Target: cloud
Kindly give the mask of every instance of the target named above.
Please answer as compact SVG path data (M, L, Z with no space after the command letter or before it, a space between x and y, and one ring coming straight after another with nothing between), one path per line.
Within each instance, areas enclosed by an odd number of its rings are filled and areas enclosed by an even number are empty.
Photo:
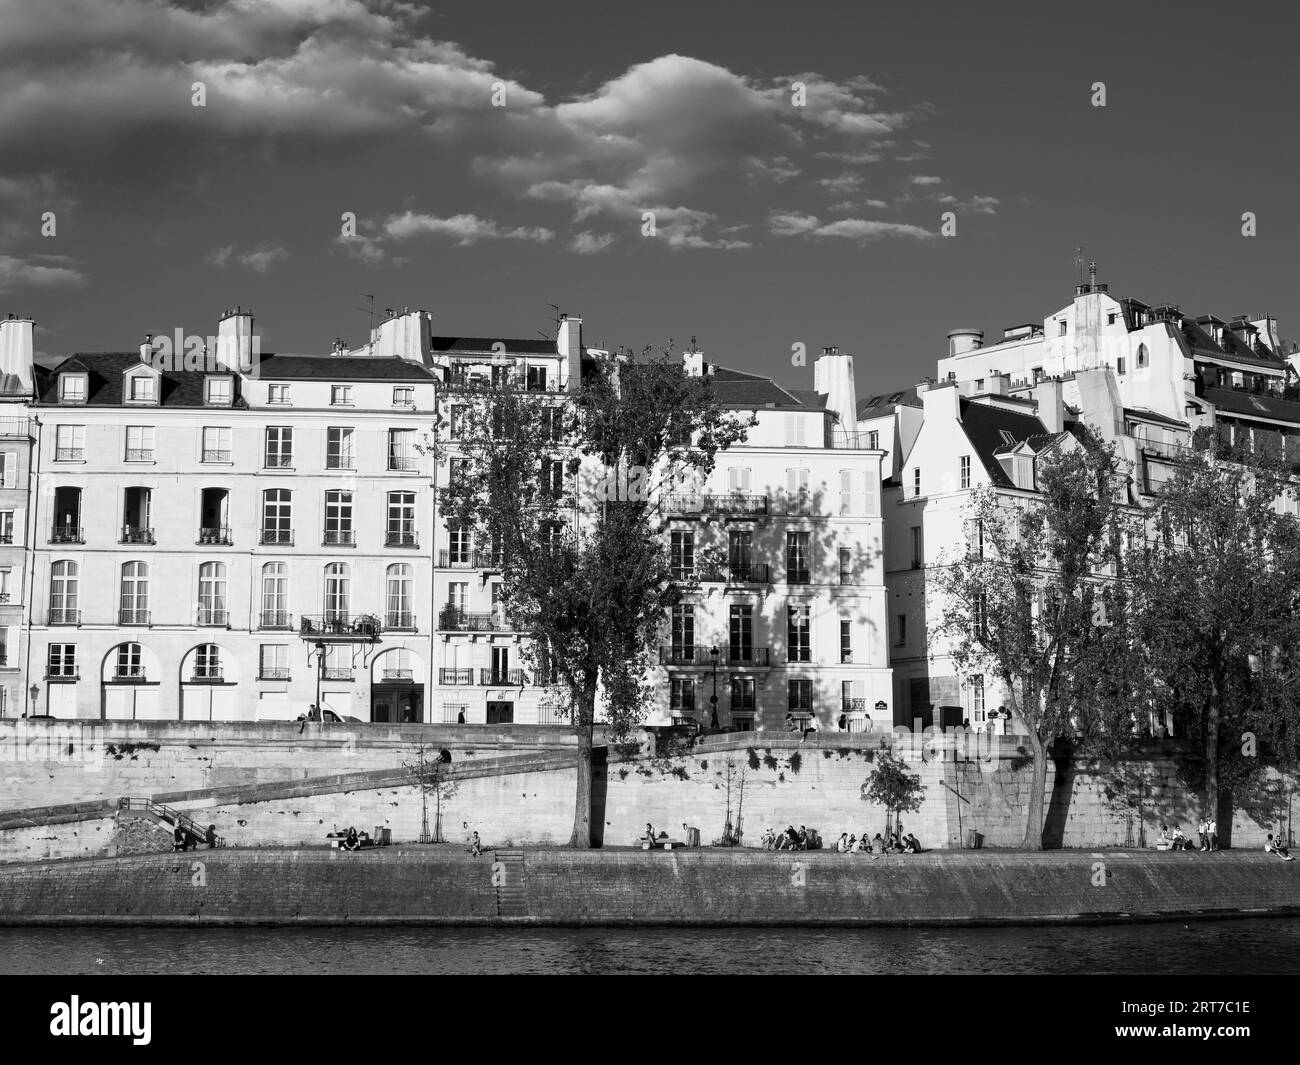
M75 261L69 257L52 255L32 255L25 258L0 254L0 291L9 291L19 288L53 288L80 285L86 280L83 274L73 265Z
M537 242L548 242L554 238L555 232L543 227L503 227L494 221L481 218L473 214L459 214L445 218L408 211L402 214L391 216L384 224L384 234L393 240L405 240L427 235L452 238L458 246L468 246L483 240L510 239Z
M996 214L996 209L1000 203L999 198L984 196L975 196L962 200L950 194L938 197L937 202L943 205L956 207L968 213L979 214Z
M267 273L276 262L288 261L290 253L282 245L263 243L246 252L238 252L234 244L218 247L208 254L206 261L219 268L223 268L232 261L261 274Z
M817 216L785 213L773 213L768 220L769 231L775 236L786 237L844 238L864 242L889 237L924 240L936 236L933 232L914 225L853 218L823 223Z
M575 235L570 245L571 250L579 254L585 255L596 254L610 245L616 239L614 235L606 233L600 234L595 234L588 231L582 231Z
M942 180L939 176L919 175L911 177L911 183L920 186L931 186L940 184Z

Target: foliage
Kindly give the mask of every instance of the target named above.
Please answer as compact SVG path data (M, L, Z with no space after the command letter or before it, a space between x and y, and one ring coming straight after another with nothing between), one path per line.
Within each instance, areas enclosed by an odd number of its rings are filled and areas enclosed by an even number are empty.
M918 774L908 772L909 767L905 761L895 755L882 741L876 764L861 788L861 799L884 807L887 811L886 834L890 829L890 824L897 815L919 809L926 790Z
M422 820L421 843L436 842L445 842L442 835L442 804L456 794L460 782L447 776L451 764L443 758L441 752L420 741L412 749L412 756L402 763L414 785L420 789L422 804ZM435 823L431 833L428 823L428 803L430 796L435 800Z

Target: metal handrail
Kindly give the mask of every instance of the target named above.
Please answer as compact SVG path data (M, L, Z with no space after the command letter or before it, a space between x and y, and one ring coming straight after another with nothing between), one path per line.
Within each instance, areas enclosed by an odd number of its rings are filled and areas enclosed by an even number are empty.
M122 810L145 811L174 826L178 826L201 842L206 842L206 830L191 818L175 809L146 798L121 797L117 806ZM217 847L228 846L223 837L214 834Z

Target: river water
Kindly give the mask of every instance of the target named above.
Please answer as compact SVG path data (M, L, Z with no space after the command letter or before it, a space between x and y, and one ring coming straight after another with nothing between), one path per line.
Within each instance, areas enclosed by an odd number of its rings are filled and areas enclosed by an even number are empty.
M573 928L518 929L484 928L0 928L0 974L533 974L759 974L782 973L865 974L1046 974L1079 973L1134 974L1279 974L1300 972L1300 918L1252 919L1097 926L1043 926L987 928L812 929L808 928L647 929Z

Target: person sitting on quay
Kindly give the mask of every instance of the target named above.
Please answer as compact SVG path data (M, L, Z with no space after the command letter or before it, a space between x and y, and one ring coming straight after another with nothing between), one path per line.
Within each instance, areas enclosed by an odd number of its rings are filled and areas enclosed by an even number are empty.
M1172 837L1174 850L1187 850L1191 849L1190 841L1179 825L1175 825L1173 831Z
M656 840L655 834L651 823L646 823L645 830L642 839L649 842L652 849L655 846Z
M1279 856L1283 861L1294 861L1295 859L1289 855L1289 850L1281 841L1280 832L1276 841L1274 835L1270 833L1264 846L1265 853L1273 853Z
M881 833L877 832L872 842L872 848L874 853L878 855L886 853L886 845L882 837Z
M835 847L838 853L847 853L848 845L848 836L847 832L843 832L837 841Z
M904 853L917 854L921 853L921 848L919 842L913 834L909 833L904 837Z
M341 846L343 850L354 851L358 849L360 845L360 841L358 833L354 826L350 826Z
M850 843L850 853L856 854L861 852L866 838L859 838L856 836L851 836Z
M472 856L481 856L482 851L480 838L478 832L474 831L471 836L469 852Z
M798 833L792 825L787 827L780 841L779 849L786 849L793 850L798 849L799 838Z
M801 850L807 850L809 841L806 826L801 825L797 837L797 845L796 849Z
M1155 848L1159 851L1166 851L1172 848L1173 842L1168 831L1168 826L1162 824L1160 834L1155 844Z

